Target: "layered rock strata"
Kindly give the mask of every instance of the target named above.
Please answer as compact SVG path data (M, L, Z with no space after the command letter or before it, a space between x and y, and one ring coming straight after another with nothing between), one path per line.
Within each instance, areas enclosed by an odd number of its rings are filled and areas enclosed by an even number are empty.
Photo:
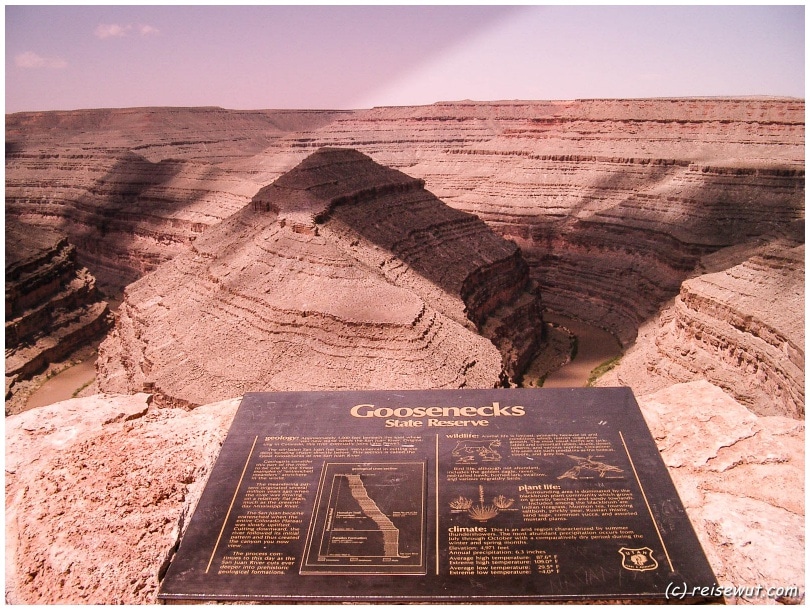
M239 402L231 400L190 410L155 408L146 394L128 396L97 395L44 407L6 418L6 602L16 604L131 604L154 603L162 576L193 511ZM680 496L721 586L803 587L804 578L804 423L783 417L757 417L707 382L693 382L637 398ZM730 597L726 602L774 603L765 595L746 600ZM794 598L781 598L782 603L801 601Z
M684 282L677 298L652 321L644 326L635 345L624 357L620 365L599 381L599 385L627 384L639 391L650 391L677 382L705 379L722 388L756 414L804 418L805 387L804 380L804 245L795 239L784 238L765 244L755 244L720 252L703 260L708 270L718 268L723 270L704 274Z
M85 160L129 150L153 162L172 158L204 162L209 164L230 163L251 157L285 135L314 130L352 111L308 110L228 110L216 107L191 107L95 109L64 111L23 112L6 115L6 151L18 157L15 169L31 163L33 169L48 170L70 163L71 156L51 155L33 158L29 151L82 151Z
M176 160L165 160L154 163L135 153L120 151L113 155L70 161L47 170L47 194L43 192L29 165L16 171L7 169L7 216L17 217L26 222L64 233L79 250L79 258L111 292L118 292L129 283L187 249L194 238L208 226L219 221L250 201L249 191L211 166ZM21 161L19 155L12 158L11 165Z
M5 346L6 392L7 401L16 391L19 383L41 371L50 363L63 358L108 329L111 321L107 304L97 291L94 278L86 269L77 265L75 247L62 236L49 231L12 223L6 225L5 293L6 298Z
M804 103L799 100L749 99L676 99L668 100L586 100L567 102L444 103L418 108L384 108L342 117L311 136L306 145L356 145L382 161L424 179L427 185L452 206L478 215L493 229L519 245L542 292L545 307L607 329L628 346L635 340L637 329L682 291L682 282L710 270L719 273L741 262L733 256L741 249L774 245L770 258L776 266L795 257L788 251L803 240L804 198ZM704 316L698 327L694 316L680 317L681 335L657 351L667 354L633 372L632 358L623 370L631 387L655 388L674 382L708 377L758 413L804 416L803 349L796 353L793 346L803 345L802 305L793 299L781 313L774 299L782 287L761 278L752 283L729 282L723 289L735 308L735 290L744 290L742 315L758 320L758 327L777 327L785 339L760 340L757 329L730 328L724 314ZM791 295L803 290L803 279L788 261ZM659 366L666 371L657 384L644 377ZM714 333L714 345L700 345ZM683 353L684 341L695 349Z
M7 212L43 224L70 218L70 226L84 224L97 235L104 219L73 219L67 209L87 206L86 200L64 188L97 191L95 207L114 196L95 186L115 160L128 150L154 165L174 159L218 169L216 182L200 188L219 191L222 197L193 202L169 182L161 195L174 200L174 211L162 210L135 218L150 209L148 192L129 221L138 240L108 240L87 265L99 277L95 264L140 273L188 246L197 229L169 230L178 223L214 224L245 203L259 188L322 146L353 147L425 181L428 188L451 206L478 215L495 230L519 243L550 308L595 323L630 343L639 324L676 293L701 255L769 231L777 224L803 217L804 181L804 102L790 99L689 99L585 100L550 102L464 102L346 112L225 111L221 109L140 109L14 114L7 118L7 139L13 148L7 164ZM133 174L149 174L151 165L132 165Z
M390 282L413 291L456 322L476 329L493 342L503 355L505 373L512 380L519 379L530 360L540 348L543 328L539 294L529 275L528 268L517 245L499 237L475 216L452 209L424 189L422 180L399 181L404 174L392 171L385 174L386 182L380 186L370 184L362 168L368 164L368 158L354 151L324 150L304 161L298 168L309 170L316 164L323 164L315 173L320 179L325 170L337 176L339 189L350 193L334 195L320 185L306 190L329 202L327 208L315 215L316 221L341 243L346 244L367 264L376 265ZM274 182L268 189L283 200L288 194L276 190L288 188L291 173Z
M108 386L134 392L149 380L179 404L197 404L249 389L383 387L423 378L426 387L495 384L505 356L471 330L498 320L497 308L485 321L468 319L466 299L442 289L353 227L337 205L316 221L261 198L210 233L202 231L243 207L258 190L322 146L351 146L418 179L451 207L476 214L497 232L520 245L548 306L610 329L628 343L642 324L635 345L602 383L632 386L721 585L788 586L804 582L803 423L783 416L804 417L802 234L792 228L804 215L804 102L780 99L679 99L545 102L452 103L340 113L247 113L217 109L143 109L7 115L6 219L72 231L111 286L176 258L133 286L101 363ZM153 603L159 580L237 405L234 400L189 411L149 408L143 396L82 399L6 419L6 600L13 603ZM334 294L317 289L324 277L342 287ZM119 223L102 239L103 223Z
M228 111L216 108L183 108L163 109L137 108L121 109L20 113L6 116L6 216L62 232L79 250L79 260L113 293L186 249L203 228L217 223L249 202L264 180L253 178L253 170L241 171L233 169L291 130L310 129L329 121L337 113L310 111Z
M441 103L423 107L381 108L336 118L334 122L289 144L304 146L353 146L386 164L424 179L428 188L453 207L476 214L497 231L520 245L549 309L582 319L611 331L626 344L632 342L639 324L656 313L661 304L678 293L681 281L689 277L702 255L771 232L774 228L804 217L804 103L799 100L751 99L662 99L658 100L583 100L564 102Z
M224 111L220 109L145 109L19 114L7 116L7 215L43 226L63 226L79 249L80 259L103 283L120 286L188 248L203 228L217 223L248 202L255 192L322 146L351 146L381 162L424 180L428 189L456 209L476 214L498 233L519 245L547 308L607 329L629 346L640 327L681 291L681 282L700 274L704 256L756 240L765 243L804 216L804 101L768 98L643 100L585 100L550 102L462 102L344 112ZM116 229L102 237L105 225ZM121 192L132 196L122 204Z
M99 350L98 385L105 392L136 391L149 381L163 403L198 404L251 390L491 387L502 383L505 375L516 377L541 342L542 319L538 300L516 246L498 237L477 218L451 209L422 188L421 181L379 165L356 151L331 149L318 152L259 193L248 206L197 238L191 252L178 256L127 288L115 327ZM495 345L475 332L477 325L493 338Z

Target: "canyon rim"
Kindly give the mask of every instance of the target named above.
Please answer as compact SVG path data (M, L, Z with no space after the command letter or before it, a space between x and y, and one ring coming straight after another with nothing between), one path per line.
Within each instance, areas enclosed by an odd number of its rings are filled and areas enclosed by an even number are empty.
M151 602L241 393L258 389L336 389L518 385L533 358L551 350L564 332L543 322L544 311L574 318L611 332L627 351L619 363L595 384L633 387L720 581L740 586L760 576L777 586L804 582L804 101L792 99L684 99L453 103L352 111L231 111L215 108L158 108L19 113L6 116L6 404L7 600L15 602ZM24 412L25 397L38 374L102 335L95 384L68 403ZM154 483L146 487L131 480L137 470ZM168 468L151 464L159 453L173 463Z

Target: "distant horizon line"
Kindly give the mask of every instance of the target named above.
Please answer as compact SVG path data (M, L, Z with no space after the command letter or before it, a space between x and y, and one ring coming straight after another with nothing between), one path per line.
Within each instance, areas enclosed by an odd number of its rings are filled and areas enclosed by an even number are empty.
M611 101L648 101L719 100L764 100L805 101L804 97L781 95L690 95L682 96L619 97L593 97L562 99L506 99L484 100L461 99L457 100L444 100L423 104L398 104L351 108L306 107L248 108L230 108L214 105L160 105L138 106L106 106L63 109L35 110L24 110L5 112L6 116L16 114L75 112L145 110L156 109L189 110L216 110L238 112L255 112L278 111L301 112L357 112L377 109L400 108L412 108L449 105L499 104L506 105L545 103L561 103Z

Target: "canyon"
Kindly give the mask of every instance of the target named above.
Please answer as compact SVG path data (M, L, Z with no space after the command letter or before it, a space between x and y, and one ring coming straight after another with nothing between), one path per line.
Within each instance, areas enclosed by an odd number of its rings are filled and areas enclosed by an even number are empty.
M20 601L153 602L157 585L241 394L248 390L530 386L561 365L576 342L557 319L569 318L611 334L626 352L595 384L632 387L719 579L726 584L803 582L804 294L804 100L772 98L675 98L646 100L454 102L352 111L232 111L215 108L155 108L19 113L6 116L6 225L23 236L7 240L6 414L21 412L35 372L106 331L96 362L97 380L73 400L7 418L7 478L7 599ZM73 494L87 494L96 514L119 515L121 537L150 532L129 543L128 559L105 558L114 583L102 583L80 556L107 552L86 547L88 537L105 537L103 524L92 533L74 508ZM116 434L127 449L155 480L154 489L131 501L104 490L107 482L129 485ZM150 455L174 455L181 435L190 453L165 472L151 472ZM60 343L60 354L25 357L34 364L13 364L44 342ZM107 479L69 465L87 462L113 469ZM45 503L29 476L48 479L53 501ZM79 333L64 333L68 310L87 322ZM40 277L49 295L24 288L24 274ZM119 303L109 329L107 302ZM35 438L40 449L21 455Z
M740 251L782 241L803 243L804 187L804 102L791 99L680 99L523 102L449 102L417 107L394 107L355 111L229 111L215 108L131 109L12 114L7 117L6 216L27 224L59 231L77 248L78 262L89 270L108 299L118 297L128 284L189 249L199 235L248 205L257 192L321 147L352 148L381 164L423 181L427 190L451 208L476 215L496 233L518 246L541 296L544 310L576 318L608 331L629 348L642 324L656 317L664 305L679 294L683 281L701 275L702 258L734 247ZM788 404L760 412L804 413L802 376ZM803 345L803 338L794 335L783 344ZM687 379L683 368L671 381ZM785 316L802 317L793 307ZM750 327L769 327L767 319ZM739 395L749 405L758 401ZM726 389L738 385L727 378Z
M657 316L642 327L641 337L623 358L621 364L599 380L598 385L628 385L643 393L663 388L675 381L705 379L720 387L756 413L764 415L783 415L798 419L804 418L804 283L804 243L792 236L703 258L705 273L683 282L680 292Z
M112 319L107 302L101 298L93 276L76 262L76 248L63 236L50 230L11 222L6 222L6 316L5 347L7 411L22 409L19 401L12 398L27 395L19 390L26 387L37 373L48 368L49 363L57 362L76 351L81 346L105 332L111 325Z

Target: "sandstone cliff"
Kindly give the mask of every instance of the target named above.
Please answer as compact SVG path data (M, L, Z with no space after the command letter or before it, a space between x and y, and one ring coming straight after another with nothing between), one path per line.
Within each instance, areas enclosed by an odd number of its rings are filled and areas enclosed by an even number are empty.
M252 170L241 172L231 170L268 146L271 142L292 131L317 127L340 113L308 111L227 111L219 108L121 109L18 113L6 116L6 215L31 224L60 230L78 248L79 258L108 290L116 291L186 249L203 228L215 224L245 205L265 180L254 179Z
M804 351L804 247L802 237L793 236L762 243L758 242L722 251L703 259L705 273L683 283L678 297L653 320L643 326L636 343L616 368L599 381L599 385L628 385L639 391L651 391L678 382L706 379L718 386L759 415L781 415L803 419L805 414Z
M92 396L37 409L6 418L6 599L8 603L70 604L155 603L159 584L203 487L237 407L236 399L188 410L150 407L148 394L128 396ZM705 552L722 586L802 587L804 580L804 423L783 417L757 417L706 381L676 386L638 399ZM774 603L764 595L752 603Z
M15 154L7 165L7 215L65 234L78 249L80 262L88 267L109 292L115 292L174 256L187 250L194 238L208 226L220 221L247 203L254 188L247 189L211 166L173 159L152 162L134 152L117 150L112 154L105 151L104 155L59 152L56 156L79 156L81 160L71 159L53 168L49 162L44 184L31 168L30 159Z
M567 102L442 103L418 108L382 108L343 117L312 133L305 145L354 145L382 162L424 179L427 186L454 208L475 213L498 233L518 244L543 295L544 308L605 328L630 347L641 327L680 293L676 326L655 350L662 355L643 364L629 358L618 381L636 388L660 388L672 382L708 378L758 413L804 417L803 267L794 249L804 242L804 102L799 100L749 99L662 99L658 100L583 100ZM768 251L741 270L736 269L755 249ZM699 277L708 271L714 273L705 283ZM724 304L704 306L715 298Z
M496 232L517 244L543 297L544 308L608 329L627 346L634 341L638 329L681 291L681 283L702 273L704 256L756 240L764 245L804 218L804 101L791 99L687 99L585 100L550 102L463 102L345 112L226 111L221 109L137 109L16 114L7 116L7 215L37 226L58 227L78 246L79 259L102 283L116 289L189 248L200 232L243 207L259 189L293 167L314 150L324 146L351 147L425 182L427 188L455 209L475 214ZM738 377L747 375L745 364L736 368ZM738 385L728 376L723 387ZM764 413L780 409L754 407Z
M87 270L76 265L76 248L57 233L12 222L6 224L5 292L6 296L5 353L7 410L20 410L13 399L24 381L43 370L49 363L59 360L107 330L111 322L108 308L96 289L95 279Z
M538 298L516 246L498 237L476 217L451 209L422 188L421 181L377 164L356 151L329 149L314 154L255 196L251 204L201 235L187 251L127 288L114 329L99 349L98 384L104 392L133 392L150 382L163 403L199 404L250 391L300 389L492 387L501 383L504 374L515 378L541 344L542 324ZM476 326L495 344L476 334Z

